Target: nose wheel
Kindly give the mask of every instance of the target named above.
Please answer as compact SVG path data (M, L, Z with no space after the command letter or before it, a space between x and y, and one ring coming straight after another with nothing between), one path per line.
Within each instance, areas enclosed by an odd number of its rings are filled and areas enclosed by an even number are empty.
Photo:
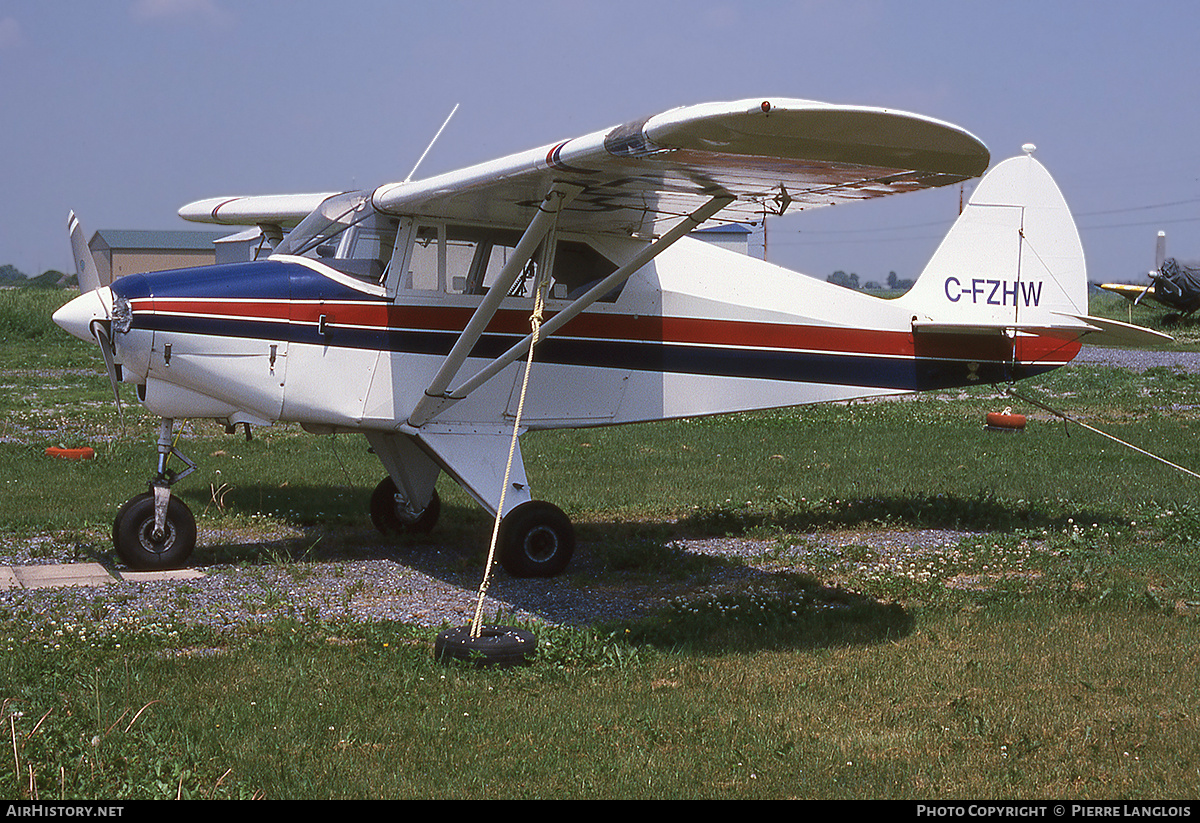
M158 570L180 568L192 554L196 544L197 531L194 515L183 501L171 494L169 487L196 469L196 465L176 448L172 441L173 420L164 418L161 424L158 442L158 473L150 482L150 490L127 501L119 510L114 520L112 537L116 553L131 569ZM173 454L187 466L183 471L176 473L167 467L168 460Z
M154 492L143 493L126 502L117 513L113 527L113 542L118 555L131 569L148 570L176 569L182 566L195 548L197 533L196 524L192 511L177 497L169 496L169 490L160 524L156 509L160 504Z

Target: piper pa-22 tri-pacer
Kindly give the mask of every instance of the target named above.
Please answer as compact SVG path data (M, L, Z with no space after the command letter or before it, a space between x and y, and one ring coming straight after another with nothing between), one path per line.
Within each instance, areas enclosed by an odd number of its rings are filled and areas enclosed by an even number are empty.
M144 407L160 418L158 475L115 516L114 541L119 556L134 567L168 568L183 564L195 545L195 520L170 487L193 467L173 444L175 419L212 418L232 426L296 422L312 433L362 432L387 473L371 500L372 521L383 531L428 531L438 518L437 477L447 473L499 521L497 553L502 567L515 576L554 576L564 569L574 549L574 528L561 509L533 498L520 456L517 431L630 423L1014 381L1069 363L1091 334L1137 339L1152 332L1088 315L1085 258L1068 206L1031 148L988 172L911 291L889 300L843 288L687 236L707 221L752 223L774 215L959 183L983 174L991 158L982 142L957 126L905 112L789 99L756 100L685 107L455 172L337 194L226 197L191 203L179 211L189 221L260 228L272 253L253 262L127 276L102 284L73 216L72 229L83 294L55 313L55 322L79 338L98 341L112 383L132 382ZM173 454L188 465L179 475L166 467ZM524 362L536 333L531 369Z

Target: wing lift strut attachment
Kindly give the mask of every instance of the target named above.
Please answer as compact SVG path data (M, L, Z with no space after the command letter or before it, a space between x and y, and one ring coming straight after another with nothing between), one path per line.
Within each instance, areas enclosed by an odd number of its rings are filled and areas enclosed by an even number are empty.
M498 486L506 465L509 446L506 431L486 432L475 426L468 432L451 424L439 425L437 417L527 354L533 342L532 333L458 384L453 384L514 283L544 240L553 233L558 213L583 190L579 186L559 182L550 189L511 256L461 334L398 434L415 439L489 513L507 515L509 511L531 500L519 451L512 463L512 478L505 486L508 496L502 501ZM655 257L734 200L734 196L722 191L645 247L621 267L541 324L540 339L545 339L617 287Z
M532 500L519 450L520 407L512 433L473 425L466 428L449 423L439 424L437 417L527 354L526 381L535 344L562 327L622 283L667 248L729 204L734 198L723 191L638 252L633 258L542 324L539 305L534 306L533 330L517 344L479 369L474 375L455 385L463 366L529 261L548 236L552 238L560 211L583 190L578 186L560 183L551 188L508 261L474 313L396 439L409 441L424 451L498 521L492 540L497 541L500 564L516 577L551 576L560 573L573 552L574 532L568 517L550 503ZM545 267L536 294L545 288Z
M510 289L544 239L551 234L560 211L582 191L582 187L558 182L546 195L510 257L469 321L421 399L411 413L407 424L418 430L449 405L445 400L453 393L447 393L448 388L493 318Z
M557 184L546 198L505 268L492 286L408 420L409 426L418 430L440 413L459 401L525 355L533 341L532 333L455 388L449 389L450 383L458 374L467 357L498 309L501 301L540 243L552 227L554 217L565 204L550 205L556 200L569 202L582 189L566 184ZM714 197L639 252L633 258L545 322L540 329L542 338L552 334L621 284L668 247L700 225L735 199L731 194L721 194Z

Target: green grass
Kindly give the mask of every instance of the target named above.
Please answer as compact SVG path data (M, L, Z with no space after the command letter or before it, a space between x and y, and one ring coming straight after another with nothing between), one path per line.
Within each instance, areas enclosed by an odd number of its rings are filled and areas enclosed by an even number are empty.
M1175 342L1162 347L1169 350L1194 351L1200 349L1200 318L1193 316L1181 317L1168 308L1149 300L1142 301L1135 307L1130 300L1115 295L1094 290L1090 296L1090 314L1136 324L1169 334L1175 338Z
M1195 733L1195 626L1156 611L1011 603L986 609L944 610L897 639L721 653L671 651L592 635L588 646L614 650L609 659L561 654L527 669L494 671L434 664L421 633L394 626L329 627L280 623L224 641L144 628L133 638L79 639L71 631L11 648L0 663L21 780L4 775L4 794L15 798L34 783L43 801L60 797L583 798L1129 798L1195 797L1200 746Z
M576 520L591 572L571 571L546 585L639 593L656 607L645 618L573 628L536 625L540 654L529 668L492 670L438 664L431 656L433 629L399 624L279 619L218 632L188 624L186 608L113 626L96 600L95 622L68 623L55 611L64 594L0 595L0 796L11 798L700 798L1149 799L1200 795L1200 552L1200 482L988 388L905 401L830 406L626 427L529 434L522 444L535 493L562 506ZM51 309L55 294L16 307L0 355L0 543L36 546L35 556L107 560L112 514L153 472L155 422L128 401L120 424L94 347L42 333L31 314ZM204 564L281 564L301 575L346 544L378 544L366 513L368 494L383 472L360 437L306 435L291 426L255 430L252 441L194 422L181 444L201 468L177 487L204 528L250 540L205 543L196 554ZM1200 378L1161 369L1138 373L1071 366L1019 389L1181 465L1200 470ZM491 521L452 483L443 482L442 540L484 547ZM752 536L765 546L756 564L682 552L675 539ZM894 552L879 537L916 529L963 529L962 537L934 548ZM982 416L1007 405L1031 416L1022 434L986 433ZM58 445L95 445L96 461L52 461L43 449Z
M0 288L0 343L10 344L20 341L36 341L60 343L64 333L50 320L52 313L70 298L76 296L78 292L30 288Z

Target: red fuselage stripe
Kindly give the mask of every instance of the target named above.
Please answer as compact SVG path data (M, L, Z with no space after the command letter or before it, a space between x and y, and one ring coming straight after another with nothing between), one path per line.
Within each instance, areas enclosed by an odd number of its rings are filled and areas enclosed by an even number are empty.
M1010 359L1012 355L1010 343L999 335L943 333L920 333L918 342L911 331L891 331L763 322L610 314L583 314L566 324L557 336L586 340L621 341L907 357ZM316 324L323 315L327 324L374 329L409 329L461 333L474 310L469 307L399 306L377 302L241 301L143 298L133 301L135 309L164 314L217 317L222 319ZM1080 351L1079 342L1040 335L1016 337L1017 357L1022 362L1067 363ZM489 326L488 333L523 336L529 332L529 318L522 311L500 311Z

